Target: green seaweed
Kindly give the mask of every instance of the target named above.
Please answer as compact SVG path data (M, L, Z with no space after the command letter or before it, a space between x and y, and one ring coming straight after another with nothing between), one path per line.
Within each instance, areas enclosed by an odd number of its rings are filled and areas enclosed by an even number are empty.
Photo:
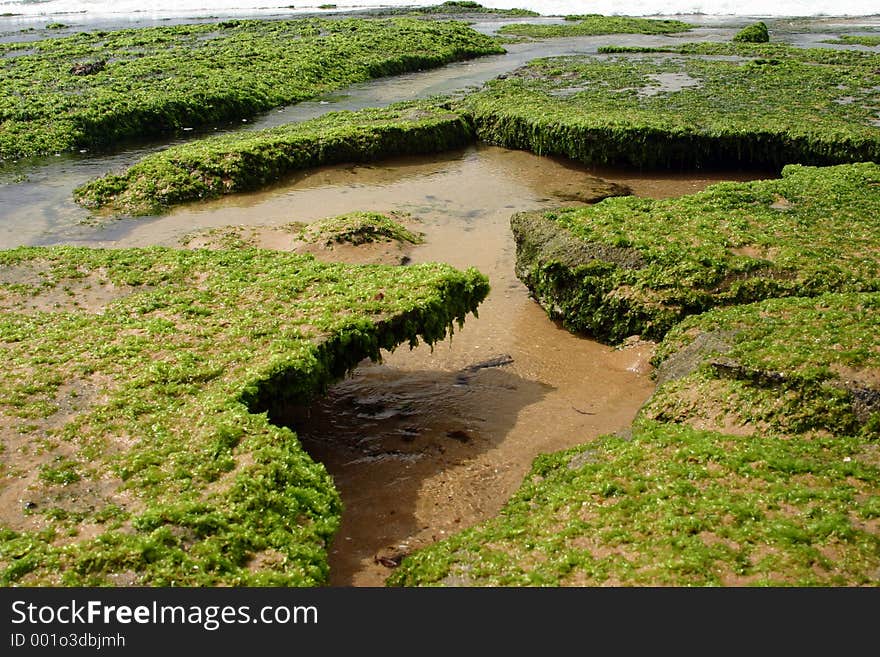
M473 115L478 138L493 144L549 155L561 155L589 164L611 164L647 168L723 168L753 166L780 168L789 163L822 165L880 159L880 126L876 108L880 99L874 71L880 66L880 56L865 52L805 50L770 44L727 44L692 44L668 50L691 56L568 57L535 60L508 77L490 82L484 89L463 99L460 109ZM737 55L729 59L706 59L705 54Z
M357 245L380 241L396 241L402 243L419 244L424 240L423 236L414 233L387 215L381 213L358 211L313 222L303 229L299 237L306 242L319 242L329 246L335 243L346 243Z
M880 46L880 35L842 35L838 37L839 38L826 40L825 43L841 45L861 45L869 47L876 47Z
M492 38L478 33L462 22L400 18L378 19L307 19L288 21L246 20L81 33L69 37L0 44L0 54L7 54L0 65L0 161L38 154L111 147L123 140L165 134L248 117L281 105L295 103L362 80L438 66L455 61L504 51ZM78 63L105 61L104 69L89 75L74 74Z
M668 333L655 354L654 362L658 367L658 388L640 412L643 416L660 421L700 424L703 428L735 426L742 432L768 431L779 433L827 432L873 439L880 437L880 354L875 347L880 321L880 294L829 294L811 298L776 299L715 310L683 320Z
M599 54L630 53L670 53L703 57L753 58L764 63L770 63L777 59L823 66L876 67L878 54L852 49L802 48L783 43L710 42L705 42L691 42L652 47L622 46L609 45L598 47Z
M327 582L326 549L339 523L341 504L328 472L305 453L292 431L269 422L278 404L307 401L366 357L375 359L402 343L436 343L464 321L488 293L487 279L474 270L461 272L441 263L400 267L331 265L306 256L262 250L97 249L57 247L0 250L0 351L5 365L0 373L1 475L6 486L21 486L23 508L18 516L9 508L0 535L0 582L4 585L259 585L312 586Z
M381 109L336 112L311 120L264 130L223 135L174 146L146 157L120 174L111 174L89 182L73 191L78 202L89 208L105 208L109 211L137 215L161 213L173 205L262 187L296 170L333 163L370 161L394 155L435 153L463 146L473 140L472 127L460 114L424 103L404 103Z
M732 40L735 42L754 43L766 43L770 41L769 33L767 25L761 20L743 28L735 34Z
M517 244L517 273L552 317L560 319L566 327L614 344L633 334L659 339L682 318L714 308L785 296L813 296L828 292L864 292L880 290L880 165L873 162L829 167L786 166L781 178L743 183L718 183L699 193L675 199L655 200L633 197L608 198L592 206L516 214L510 221Z
M880 492L880 465L875 447L853 437L782 440L775 436L737 437L683 426L640 420L629 436L608 436L570 450L537 457L523 483L498 516L407 556L386 582L392 586L824 586L878 586L880 542L876 529L879 508L874 502Z
M425 15L440 14L452 15L485 14L526 17L540 16L539 12L518 8L507 9L486 7L478 3L467 0L448 0L437 5L397 10L399 11ZM395 11L393 10L385 9L381 11Z
M683 32L693 29L694 25L682 21L667 19L651 19L622 16L606 16L598 14L565 16L566 24L507 24L498 29L499 34L529 37L539 39L579 36L588 36L614 34L669 34Z

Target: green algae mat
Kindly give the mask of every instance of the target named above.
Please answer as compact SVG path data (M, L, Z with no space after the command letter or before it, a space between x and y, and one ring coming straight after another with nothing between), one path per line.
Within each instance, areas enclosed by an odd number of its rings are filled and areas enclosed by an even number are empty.
M880 324L880 294L866 293L768 301L715 311L685 321L661 344L657 357L665 378L631 429L570 450L538 457L523 484L497 517L406 557L388 581L391 585L519 586L880 586L880 360L876 338ZM704 395L706 381L727 382L723 395ZM799 414L793 407L806 400L809 406Z
M0 44L0 161L48 153L111 147L122 140L181 131L253 115L281 105L297 102L359 81L443 65L450 62L504 51L492 38L478 33L462 22L391 18L371 19L230 20L226 22L81 33L69 37Z
M614 344L635 333L651 339L660 338L682 318L716 307L747 303L772 297L813 296L827 292L863 292L880 290L880 165L869 162L828 167L786 166L779 179L714 184L700 193L674 199L656 200L633 197L610 198L591 206L515 214L510 220L517 246L517 274L553 318L560 319L567 328Z
M562 155L589 164L610 164L649 168L731 167L752 166L780 168L789 163L821 165L880 160L880 92L875 71L880 67L880 55L865 52L804 49L772 44L691 44L665 50L651 49L605 48L621 54L538 59L465 99L461 109L474 117L478 138L489 143L550 155Z
M4 365L0 374L0 582L4 585L320 585L327 580L326 548L339 523L340 501L328 473L302 450L293 431L270 424L269 415L278 403L307 400L366 357L379 358L381 349L444 339L488 294L488 281L475 270L459 271L441 263L404 267L330 265L306 256L260 250L95 249L60 247L0 251L0 351Z
M462 15L466 16L473 15L488 14L511 17L532 17L539 16L539 12L517 8L507 9L486 7L476 2L468 0L450 0L437 5L405 7L386 7L378 8L371 11L384 15L394 15L398 14L413 15L435 15L439 14L455 16Z
M659 388L641 411L643 416L659 421L688 423L701 428L720 430L735 428L741 434L768 433L787 434L813 432L858 436L878 442L880 431L880 294L830 294L809 298L771 299L755 304L719 309L685 319L669 332L654 357Z
M194 141L169 148L146 157L123 172L110 174L89 182L74 190L74 196L81 205L107 213L140 215L161 213L174 205L263 187L297 170L335 163L371 161L395 155L431 154L465 146L474 140L472 126L461 114L423 102L397 104L386 108L335 112L310 120L258 131L233 133Z
M870 47L880 47L880 35L873 36L871 35L843 35L836 39L829 39L824 43L844 45L860 45Z
M564 37L610 35L608 34L670 34L687 31L696 26L678 20L662 19L651 19L622 16L608 16L595 14L565 16L565 24L513 24L501 26L498 30L499 34L519 36L541 39Z

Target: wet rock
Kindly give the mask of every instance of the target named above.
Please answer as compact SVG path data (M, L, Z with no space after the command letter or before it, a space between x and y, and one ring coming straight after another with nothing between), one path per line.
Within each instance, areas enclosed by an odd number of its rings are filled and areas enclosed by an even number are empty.
M74 65L68 70L71 75L79 76L92 75L104 70L106 64L106 60L101 60L91 63L82 63Z
M860 422L866 422L875 414L880 413L880 390L850 382L846 382L844 386L852 396L852 403L853 411Z
M403 559L407 556L407 552L398 548L389 547L382 550L374 555L374 562L387 568L395 568L399 566Z
M598 462L597 452L594 450L586 450L573 456L568 463L568 469L573 470L579 469L585 465Z
M617 272L621 270L639 270L647 265L638 249L587 241L576 236L555 220L553 213L539 212L518 212L509 219L516 246L515 274L553 320L560 320L569 331L591 335L595 339L613 344L630 335L650 330L659 333L671 323L677 311L664 307L659 300L626 297L632 290L626 286L616 287Z
M729 352L732 347L736 333L735 331L715 331L700 333L685 347L667 358L658 369L656 378L658 387L669 381L679 379L692 373L702 364L708 354L723 354ZM715 360L722 363L721 359Z
M472 376L482 369L499 367L511 364L515 361L509 354L503 354L469 365L462 369L456 376L456 383L465 385L469 384Z
M719 357L707 361L709 365L719 377L750 381L754 382L764 387L779 386L791 378L785 372L762 370L748 367L737 361L726 357Z

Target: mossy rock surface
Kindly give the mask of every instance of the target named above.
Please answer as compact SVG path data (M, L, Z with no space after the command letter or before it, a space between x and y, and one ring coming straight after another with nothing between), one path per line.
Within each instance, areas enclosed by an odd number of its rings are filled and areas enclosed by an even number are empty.
M376 212L358 211L324 219L309 224L300 234L300 239L309 243L317 243L329 246L338 243L357 245L376 242L392 242L418 244L424 240L423 235L414 233L389 215Z
M802 50L790 47L746 44L697 44L666 49L678 53L675 57L659 54L659 48L648 54L610 55L604 58L586 56L537 59L502 79L491 80L483 90L464 99L462 109L473 116L479 140L545 155L562 155L587 164L610 164L652 169L726 168L748 166L779 168L790 163L819 165L880 160L880 128L876 109L880 100L875 71L880 67L880 55L861 52Z
M608 16L597 14L565 16L566 24L513 24L501 26L498 30L499 34L529 37L539 39L581 36L591 36L617 34L645 34L652 35L685 32L696 26L692 24L672 19L655 19L621 16Z
M380 358L380 350L441 340L474 311L488 293L488 280L475 270L459 271L441 263L403 267L330 265L306 256L262 250L95 249L60 247L0 251L0 351L4 364L0 377L0 468L5 504L0 517L0 583L7 585L256 585L311 586L327 582L327 548L339 524L340 499L326 470L303 451L294 433L268 421L278 404L305 402L365 358Z
M842 35L836 39L830 39L824 42L826 43L838 45L860 45L873 48L880 47L880 35Z
M602 437L593 443L537 458L524 482L496 517L407 556L387 581L393 586L842 586L879 586L880 582L880 455L876 442L843 436L785 439L773 435L735 436L685 426L640 420L628 435Z
M386 108L335 112L311 120L258 131L237 133L202 139L169 148L144 158L121 173L112 173L87 183L74 190L75 199L84 206L109 213L135 215L158 214L175 205L263 187L297 170L335 163L372 161L395 155L430 154L461 147L472 142L474 137L471 125L461 114L425 103L403 103Z
M770 41L768 26L762 21L758 21L740 30L733 38L733 42L756 43L766 43Z
M506 9L486 7L479 3L467 0L450 0L439 4L430 6L400 7L401 8L385 7L373 10L369 13L390 14L437 15L457 17L458 16L468 17L472 15L482 16L486 14L509 17L532 17L539 16L539 12L517 8Z
M254 115L279 106L297 102L364 80L440 66L455 61L504 52L494 38L478 33L463 22L402 18L374 19L308 19L292 20L241 20L108 31L84 32L63 38L0 43L0 161L57 152L113 147L124 140L176 132ZM86 76L77 72L100 61L103 65Z
M831 294L810 298L773 299L758 303L719 309L686 319L669 332L654 357L658 370L658 389L642 410L642 415L655 420L680 423L749 435L767 431L779 434L822 433L857 436L875 440L880 437L880 352L877 348L877 336L880 331L880 294Z
M748 303L772 297L813 296L828 292L868 292L880 289L880 165L871 162L829 167L786 166L780 179L716 184L699 193L675 199L655 200L633 197L608 198L592 206L515 214L510 220L517 248L516 273L553 318L558 319L568 328L614 344L633 334L657 340L683 318L715 307Z

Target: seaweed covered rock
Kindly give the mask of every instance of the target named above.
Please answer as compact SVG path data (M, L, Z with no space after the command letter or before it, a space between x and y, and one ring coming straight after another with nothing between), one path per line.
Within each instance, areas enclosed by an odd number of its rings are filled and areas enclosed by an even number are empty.
M419 14L471 15L472 14L494 14L492 15L531 17L541 15L537 12L518 8L505 9L485 7L479 3L469 0L449 0L437 5L409 8L403 11Z
M866 292L880 289L880 164L861 163L828 167L787 166L780 179L716 184L697 194L674 199L655 200L633 197L608 198L592 206L520 213L510 218L517 249L516 273L551 316L572 331L581 332L614 344L635 333L651 339L660 338L682 318L720 306L748 303L772 297L813 296L828 292Z
M301 232L300 239L310 243L320 243L328 246L338 242L357 245L379 241L395 241L401 243L419 244L424 236L414 233L390 216L382 213L360 211L323 219L310 224Z
M0 161L41 154L112 146L124 140L180 131L254 115L282 105L298 102L360 81L440 66L448 63L504 51L494 38L480 33L461 21L438 21L402 17L383 19L228 20L220 22L79 33L68 37L0 43L0 57L10 56L0 80ZM97 60L107 61L112 74L94 75L103 68ZM71 60L87 63L71 67Z
M387 581L392 586L789 586L877 586L880 582L880 533L877 528L880 493L880 459L875 445L851 436L785 440L771 434L742 437L675 424L642 420L626 435L610 435L573 449L537 457L523 483L497 516L407 556Z
M490 81L482 90L465 98L460 107L472 116L479 140L545 155L562 155L587 164L611 164L651 169L727 168L745 166L779 168L790 163L817 165L880 160L880 132L876 108L880 99L875 72L880 66L880 55L865 52L808 50L772 44L686 44L661 50L679 53L676 57L631 54L602 58L579 56L537 59L506 77ZM703 54L733 55L725 58L707 58Z
M311 257L252 248L232 250L100 249L61 247L0 251L0 357L0 450L4 456L0 480L6 499L18 501L0 509L0 585L314 586L327 582L327 548L339 523L340 499L324 467L310 459L291 430L271 423L279 404L304 402L363 360L402 344L433 343L452 333L488 294L488 281L476 270L458 271L447 265L356 266L321 263Z
M75 200L87 207L117 213L139 215L160 213L175 205L263 187L296 170L334 163L372 161L395 155L430 154L463 146L473 141L473 131L470 124L461 114L425 103L404 103L385 108L335 112L318 118L259 131L228 134L171 147L147 156L121 173L112 173L87 183L74 190Z
M584 15L566 15L564 24L548 23L549 24L533 23L511 24L501 26L497 32L501 34L528 37L539 39L563 37L605 35L610 34L641 34L658 35L685 32L693 28L693 24L671 19L657 19L623 16L609 16L598 14L586 14Z
M766 43L770 41L768 27L763 21L758 21L740 30L732 39L734 42L753 43Z
M685 320L668 333L655 355L659 388L641 411L643 416L657 421L685 423L698 427L748 435L759 433L787 434L813 432L880 438L880 355L874 347L880 324L880 293L829 294L811 298L785 298L715 310Z

